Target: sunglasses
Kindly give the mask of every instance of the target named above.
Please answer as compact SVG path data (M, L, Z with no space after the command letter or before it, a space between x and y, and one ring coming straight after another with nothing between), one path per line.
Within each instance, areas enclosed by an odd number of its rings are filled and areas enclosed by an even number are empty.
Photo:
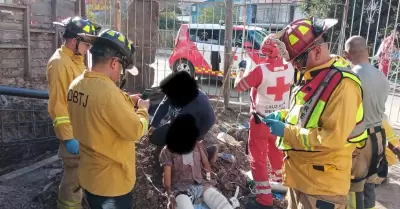
M305 51L295 58L293 61L295 64L299 64L302 60L306 60L310 51L315 47L311 47L313 48L310 48Z

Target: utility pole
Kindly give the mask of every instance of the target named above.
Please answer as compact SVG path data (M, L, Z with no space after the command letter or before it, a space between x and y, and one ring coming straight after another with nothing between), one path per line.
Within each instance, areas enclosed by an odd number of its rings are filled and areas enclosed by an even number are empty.
M337 54L340 55L343 53L342 51L344 43L345 43L346 30L347 20L347 15L349 8L349 0L346 0L345 3L343 15L342 20L341 30L339 36L339 41L337 50Z
M80 8L81 6L80 10L81 8L81 16L86 18L86 4L85 0L79 0L81 1L80 6L81 4Z
M129 13L127 19L128 19L127 30L129 34L129 38L135 43L135 60L134 64L138 69L140 75L134 76L128 75L128 80L127 84L129 92L143 92L146 88L151 88L154 82L155 74L155 69L150 64L155 62L156 58L156 51L158 44L158 40L159 30L158 26L159 14L159 2L167 2L169 1L143 0L135 0L129 2L128 9Z
M109 0L110 14L110 28L114 30L117 30L116 25L115 19L116 15L116 11L115 4L116 6L115 0Z
M120 7L121 9L121 4L120 0L116 0L115 2L115 6L114 21L114 26L117 31L121 31L121 14Z
M233 1L231 0L226 0L226 7L225 28L225 39L224 48L224 70L223 87L223 91L224 105L225 109L228 108L229 103L230 91L230 74L229 72L231 63L232 49L232 43L233 23L233 19L232 21L233 15Z
M81 11L81 1L77 0L75 2L75 14L76 16L80 16L81 14L80 15Z
M296 3L292 3L289 7L290 9L289 18L289 22L293 22L294 21L294 17L296 8L297 4L296 6L297 2L296 1Z

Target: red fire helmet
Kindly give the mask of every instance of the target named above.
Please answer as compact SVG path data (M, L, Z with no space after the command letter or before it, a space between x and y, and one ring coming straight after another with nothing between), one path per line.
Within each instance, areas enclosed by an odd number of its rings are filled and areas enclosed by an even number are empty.
M284 29L275 35L284 43L289 54L289 62L292 61L308 49L313 46L314 43L318 40L332 27L339 21L336 19L319 19L312 17L308 18L296 20L291 23Z

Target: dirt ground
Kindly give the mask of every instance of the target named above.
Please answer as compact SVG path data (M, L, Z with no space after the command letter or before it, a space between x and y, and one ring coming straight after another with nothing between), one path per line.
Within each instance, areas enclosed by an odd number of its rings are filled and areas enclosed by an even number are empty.
M388 184L379 186L376 189L376 198L377 200L376 209L396 209L400 208L400 164L395 165L397 166L393 166L389 168L389 180Z
M246 184L247 181L244 172L249 170L249 165L247 157L245 154L246 141L248 134L246 130L239 128L248 121L249 116L245 114L239 114L236 109L232 109L224 111L220 108L215 108L218 120L206 138L206 144L218 144L221 152L225 152L234 155L236 159L236 163L230 163L223 160L219 159L213 169L213 178L218 189L228 198L232 197L237 184L240 188L239 199L243 209L243 206L252 195ZM61 178L62 166L60 161L57 162L6 182L0 184L0 209L15 209L19 208L30 209L52 209L56 208L57 187ZM149 209L166 208L167 199L163 196L161 167L158 162L158 156L160 149L150 144L147 139L143 139L136 147L137 161L137 180L135 186L133 198L134 200L134 208L144 208ZM400 171L400 164L395 167L391 167L389 176L390 180L388 184L377 187L377 208L382 209L396 209L400 208ZM232 135L239 142L240 146L236 146L220 142L216 137L220 131L225 131ZM275 207L279 209L285 208L284 202L275 199Z

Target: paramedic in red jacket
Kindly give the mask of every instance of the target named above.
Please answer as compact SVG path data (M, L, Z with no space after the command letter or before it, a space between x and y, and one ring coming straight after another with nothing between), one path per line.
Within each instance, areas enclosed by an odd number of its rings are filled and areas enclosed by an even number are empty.
M262 62L253 69L246 68L243 76L243 70L245 63L241 62L241 71L235 81L235 87L236 91L243 91L251 89L251 108L252 116L250 120L249 149L251 169L256 188L256 199L249 202L246 209L272 208L273 200L271 190L269 183L269 173L272 173L273 181L281 181L281 169L283 161L283 153L276 148L275 144L276 136L271 135L269 127L262 124L258 115L267 115L272 112L283 109L288 108L290 92L290 87L294 74L294 69L292 65L283 61L282 55L287 52L283 44L279 44L277 39L271 39L273 34L266 37L261 46L261 53L267 56ZM273 171L268 172L267 161L270 163Z

